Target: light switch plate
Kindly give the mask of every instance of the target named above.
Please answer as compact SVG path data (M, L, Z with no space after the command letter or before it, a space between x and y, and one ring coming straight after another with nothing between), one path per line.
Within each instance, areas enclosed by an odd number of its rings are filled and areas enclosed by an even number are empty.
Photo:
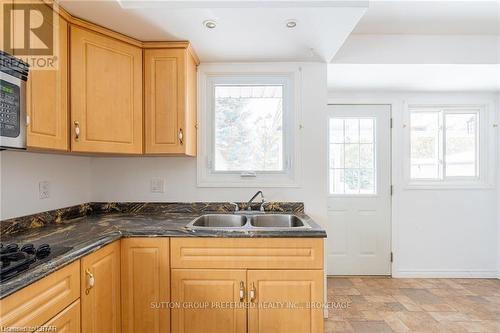
M155 178L151 179L151 185L150 189L151 193L164 193L164 179L160 178Z
M40 181L39 184L39 199L46 199L50 197L50 183L47 181Z

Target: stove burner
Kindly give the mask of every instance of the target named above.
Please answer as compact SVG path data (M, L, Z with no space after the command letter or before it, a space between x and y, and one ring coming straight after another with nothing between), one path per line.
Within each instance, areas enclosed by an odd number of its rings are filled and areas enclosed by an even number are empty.
M66 247L56 247L53 249L47 244L40 244L37 248L32 244L25 244L21 247L17 244L11 243L4 246L4 244L0 244L0 281L5 281L18 275L24 271L37 266L70 250L72 248Z

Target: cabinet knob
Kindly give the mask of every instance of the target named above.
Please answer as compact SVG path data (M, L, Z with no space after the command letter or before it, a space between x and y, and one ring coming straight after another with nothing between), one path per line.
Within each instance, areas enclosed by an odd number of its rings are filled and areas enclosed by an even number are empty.
M183 142L183 133L182 128L179 129L179 133L178 135L179 141L182 146Z
M80 132L80 125L78 121L74 121L74 126L75 136L75 140L79 140Z
M95 279L93 275L88 268L85 272L86 274L86 287L85 294L87 295L89 294L91 289L94 287L95 283Z
M240 302L243 302L245 297L245 288L244 283L245 282L241 281L240 282L239 296Z

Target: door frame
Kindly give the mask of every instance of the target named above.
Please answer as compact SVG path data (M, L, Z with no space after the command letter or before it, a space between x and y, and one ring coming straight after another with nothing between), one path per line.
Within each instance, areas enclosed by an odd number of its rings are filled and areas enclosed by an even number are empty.
M392 125L390 129L390 145L389 149L390 153L390 164L391 168L390 173L390 179L393 192L390 199L390 213L389 222L391 227L390 244L390 249L393 259L390 266L390 276L392 277L397 270L398 264L396 250L398 247L398 241L397 237L398 233L398 224L393 222L397 220L398 212L395 208L397 202L395 193L396 193L397 176L394 171L398 170L395 164L394 156L399 156L398 151L402 147L393 141L395 136L394 131L396 128L394 120L394 115L398 112L401 114L402 105L395 99L387 98L360 97L357 96L353 97L328 97L327 107L333 105L386 105L390 106L390 117ZM328 135L328 121L325 121L326 132ZM326 255L325 256L325 272L327 271L326 264L327 264ZM328 186L326 186L325 195L328 196ZM327 157L326 162L328 167L329 160ZM330 137L327 135L326 140ZM328 120L328 112L326 116ZM325 176L329 179L329 175Z

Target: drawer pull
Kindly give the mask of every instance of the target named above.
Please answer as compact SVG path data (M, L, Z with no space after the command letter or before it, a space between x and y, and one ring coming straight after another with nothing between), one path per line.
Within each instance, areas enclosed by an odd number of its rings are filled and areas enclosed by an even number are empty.
M240 302L243 302L245 297L245 291L244 282L242 281L240 281L240 287L239 294Z
M250 297L250 301L253 302L255 301L256 297L256 291L254 283L252 282L251 288L249 293Z
M95 283L95 279L93 275L88 268L86 271L86 277L87 287L85 291L86 296L87 295L89 294L91 289L94 287Z

